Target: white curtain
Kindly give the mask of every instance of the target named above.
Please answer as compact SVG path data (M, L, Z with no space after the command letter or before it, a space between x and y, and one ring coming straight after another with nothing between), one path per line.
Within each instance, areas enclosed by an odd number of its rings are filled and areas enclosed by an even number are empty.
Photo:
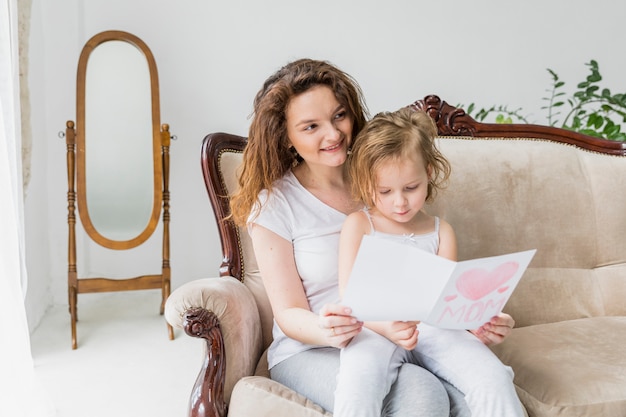
M24 304L27 279L24 255L23 200L21 154L19 96L18 42L17 35L17 0L0 0L0 416L14 417L50 415L50 411L42 413L45 408L40 397L42 391L36 381L31 353L29 333Z

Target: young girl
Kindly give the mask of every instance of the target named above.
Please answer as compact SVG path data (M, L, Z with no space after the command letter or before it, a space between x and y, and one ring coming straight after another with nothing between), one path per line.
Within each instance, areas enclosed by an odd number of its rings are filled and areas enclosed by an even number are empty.
M367 207L349 215L343 225L340 240L339 277L340 293L345 289L362 237L368 235L406 243L455 261L457 256L456 238L452 227L445 221L427 214L423 209L425 203L431 200L450 174L449 163L436 147L434 141L437 131L431 118L424 113L405 108L393 113L382 113L373 118L355 139L351 157L348 162L353 194ZM335 395L334 417L380 415L381 405L396 378L399 367L406 362L419 364L458 388L463 393L473 416L511 417L524 415L513 385L513 373L510 367L504 366L485 344L478 339L483 328L473 331L439 329L419 322L368 322L364 328L341 352L340 367Z

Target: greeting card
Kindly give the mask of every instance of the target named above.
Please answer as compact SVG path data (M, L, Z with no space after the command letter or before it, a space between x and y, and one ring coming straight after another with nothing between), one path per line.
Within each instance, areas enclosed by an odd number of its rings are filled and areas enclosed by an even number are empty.
M537 250L531 250L484 258L455 262L427 252L412 246L368 235L363 237L344 296L342 304L351 307L355 318L366 321L398 321L419 320L441 328L476 329L501 312Z

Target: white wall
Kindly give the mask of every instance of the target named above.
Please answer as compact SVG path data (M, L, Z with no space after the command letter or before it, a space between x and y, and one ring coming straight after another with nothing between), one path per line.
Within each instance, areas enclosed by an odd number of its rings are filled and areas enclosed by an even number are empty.
M572 0L480 1L356 0L332 1L256 0L187 0L181 3L163 0L33 0L30 42L30 79L33 139L32 178L26 193L27 259L30 280L27 309L32 329L51 303L66 304L67 272L67 183L64 141L56 136L68 120L75 120L76 67L82 46L93 34L110 29L126 30L140 37L151 48L159 68L162 121L170 124L178 139L171 147L171 252L173 289L193 279L216 275L221 255L212 213L201 177L199 158L201 140L208 132L223 131L246 136L252 99L266 77L284 63L303 56L329 60L354 76L362 86L372 114L382 110L393 110L433 92L451 104L475 102L482 106L501 104L523 107L533 121L544 122L540 106L551 79L545 68L552 67L571 88L588 74L584 63L596 58L607 85L613 92L626 91L626 58L621 27L626 16L626 5L620 2ZM154 267L149 255L137 255L130 262L137 267ZM110 263L110 254L93 254L94 262Z

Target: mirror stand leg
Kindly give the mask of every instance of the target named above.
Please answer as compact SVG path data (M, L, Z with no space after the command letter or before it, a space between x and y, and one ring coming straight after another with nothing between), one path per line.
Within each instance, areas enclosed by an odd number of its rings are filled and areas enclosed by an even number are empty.
M75 213L76 193L75 187L76 175L76 147L75 124L72 120L66 122L66 142L67 154L66 156L68 180L68 191L67 195L68 207L68 297L71 318L72 350L77 348L76 326L77 316L77 305L78 283L76 264L76 242L75 229L76 217Z
M163 315L165 310L165 304L167 299L169 295L169 284L165 281L162 285L162 300L160 306L160 315Z
M162 187L162 221L163 225L162 270L162 301L160 309L161 314L164 315L165 305L171 291L170 247L170 235L169 231L170 217L170 201L169 180L170 162L169 149L171 137L168 124L161 124L161 137ZM167 322L169 339L174 341L174 334L173 327Z
M71 327L72 348L73 350L77 349L77 332L76 328L77 316L77 289L74 287L70 287L69 291L70 305Z
M162 292L162 300L160 308L160 314L162 315L164 314L165 306L166 301L170 294L170 280L168 279L163 283ZM167 323L167 321L166 321L168 332L169 341L170 340L174 340L175 338L174 334L174 330L171 324Z

